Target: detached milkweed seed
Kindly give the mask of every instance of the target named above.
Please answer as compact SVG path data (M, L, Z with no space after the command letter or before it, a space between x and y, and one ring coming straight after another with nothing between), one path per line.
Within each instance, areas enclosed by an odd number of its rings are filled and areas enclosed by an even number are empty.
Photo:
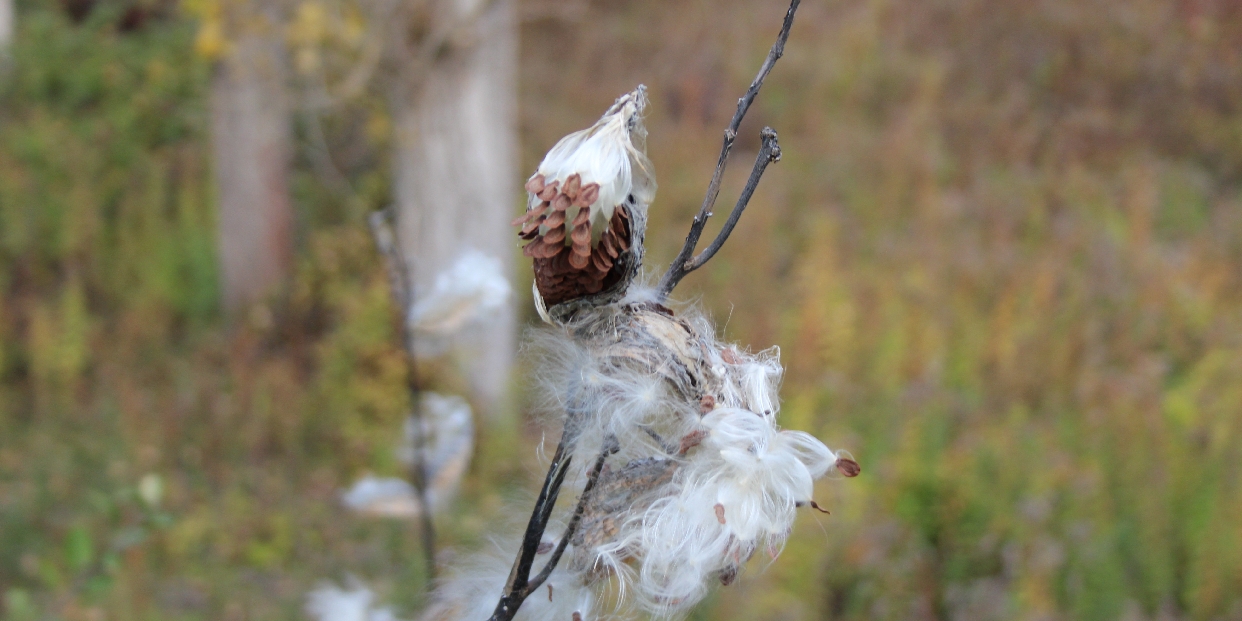
M526 191L532 194L537 195L541 193L545 185L544 175L536 173L526 182L525 187Z
M700 413L706 414L716 407L716 400L714 396L710 394L706 394L701 397L700 402Z

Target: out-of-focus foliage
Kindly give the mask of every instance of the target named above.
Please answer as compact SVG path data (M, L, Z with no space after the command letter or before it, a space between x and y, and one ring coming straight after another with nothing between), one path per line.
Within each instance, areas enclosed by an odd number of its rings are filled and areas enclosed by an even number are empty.
M784 150L726 248L677 292L712 309L732 339L756 348L781 345L787 366L785 423L852 451L865 468L858 479L821 484L820 501L833 515L805 517L775 565L763 560L694 616L703 619L1225 619L1242 617L1242 469L1242 194L1242 12L1222 0L1043 0L1021 3L974 0L804 1L788 48L743 127L721 205L735 197L764 124L778 129ZM366 233L364 212L385 202L387 123L382 104L362 97L351 111L302 114L296 175L301 265L290 293L230 331L217 318L207 141L203 25L172 13L125 34L114 26L124 7L103 2L78 26L47 0L22 4L13 56L0 79L0 591L5 619L301 619L302 597L322 579L357 574L410 613L422 585L412 527L350 516L337 494L361 474L400 475L394 452L407 404L383 274ZM527 170L559 136L588 124L613 97L645 81L653 94L649 148L661 180L647 243L653 267L674 255L704 189L734 103L766 52L786 5L783 0L543 4L523 7L522 120ZM528 480L536 431L486 428L458 506L441 524L444 541L469 548L506 518L502 493ZM300 50L365 49L345 28L319 29L315 10L303 9L286 32L305 75L328 60ZM332 8L330 23L350 25L355 14Z
M304 593L317 581L350 571L410 584L393 601L409 603L419 581L405 525L349 519L337 500L340 489L366 470L395 475L403 470L394 453L406 409L404 357L394 341L387 287L361 216L374 206L374 178L355 174L356 188L346 200L325 191L308 164L298 162L302 261L289 294L228 330L218 317L206 91L209 68L192 47L197 25L170 13L132 30L117 27L125 8L101 1L76 25L57 2L23 4L12 58L0 70L0 600L3 619L300 619Z
M792 619L1237 618L1242 615L1242 485L1237 465L1242 449L1242 270L1242 13L1233 2L892 1L804 2L786 52L741 133L740 148L754 150L761 125L777 128L784 151L724 252L679 291L730 317L728 335L752 346L782 345L788 369L786 423L853 450L865 468L860 479L820 486L831 516L805 520L781 559L759 577L725 590L700 619ZM648 246L657 260L669 258L704 188L724 124L779 24L784 1L639 3L588 11L581 24L602 16L606 34L543 20L527 38L526 123L533 149L572 125L543 120L587 114L561 93L587 89L599 100L645 79L658 105L649 123L652 157L662 176ZM571 49L579 61L568 70L556 63ZM739 153L733 192L749 162Z

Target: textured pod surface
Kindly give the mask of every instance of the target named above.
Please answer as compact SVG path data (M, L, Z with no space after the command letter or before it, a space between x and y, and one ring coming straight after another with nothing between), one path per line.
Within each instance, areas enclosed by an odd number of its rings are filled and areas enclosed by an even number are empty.
M626 274L617 265L617 258L632 245L633 229L629 208L624 204L615 206L607 226L597 240L592 241L590 225L591 208L577 204L585 197L598 197L598 183L581 186L578 176L573 174L560 189L556 183L545 184L542 176L537 174L527 184L527 190L538 198L549 197L536 204L512 224L523 226L518 236L528 241L522 252L533 259L536 288L549 308L566 301L598 293L619 283Z

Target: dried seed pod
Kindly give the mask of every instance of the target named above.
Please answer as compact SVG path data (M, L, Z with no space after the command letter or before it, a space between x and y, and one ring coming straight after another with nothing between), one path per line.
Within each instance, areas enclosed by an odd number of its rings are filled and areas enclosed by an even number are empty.
M533 240L523 252L535 259L536 287L548 307L569 299L602 291L617 280L616 264L629 244L623 242L630 234L625 205L619 206L614 212L602 234L595 235L597 242L592 248L591 210L574 203L566 204L567 197L559 192L550 202L545 213L537 219L539 225L536 233L527 233L523 238ZM591 187L584 186L580 189L579 196Z

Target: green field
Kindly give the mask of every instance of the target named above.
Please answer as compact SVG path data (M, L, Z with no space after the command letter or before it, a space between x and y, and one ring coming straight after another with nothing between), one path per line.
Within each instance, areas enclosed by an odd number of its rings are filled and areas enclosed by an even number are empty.
M783 423L851 451L864 468L860 478L821 482L816 493L832 515L804 515L780 560L760 563L691 616L702 620L1242 619L1242 8L1225 0L1032 0L805 0L786 51L743 127L721 203L735 199L765 124L779 131L783 149L726 249L676 292L714 315L728 338L757 350L779 344L785 366ZM211 66L195 52L196 21L174 10L133 32L117 32L120 5L103 2L79 25L51 0L19 1L17 42L0 65L0 595L4 620L301 620L305 593L323 580L359 576L407 618L414 618L426 587L413 524L356 517L340 506L337 492L362 473L400 474L392 447L408 404L385 278L367 232L365 214L389 201L385 112L372 97L325 121L329 143L362 151L342 171L348 183L323 179L302 116L293 185L298 208L298 268L286 295L229 325L218 308L207 90ZM661 180L646 246L656 271L676 253L715 163L721 132L780 25L783 0L577 3L581 11L522 6L521 136L524 171L563 133L589 125L616 95L644 81L652 93L648 148ZM521 375L507 424L486 425L458 503L439 520L441 542L459 555L485 544L497 523L518 523L542 474ZM451 392L465 385L446 365L427 364L430 384ZM525 321L538 321L522 295Z

